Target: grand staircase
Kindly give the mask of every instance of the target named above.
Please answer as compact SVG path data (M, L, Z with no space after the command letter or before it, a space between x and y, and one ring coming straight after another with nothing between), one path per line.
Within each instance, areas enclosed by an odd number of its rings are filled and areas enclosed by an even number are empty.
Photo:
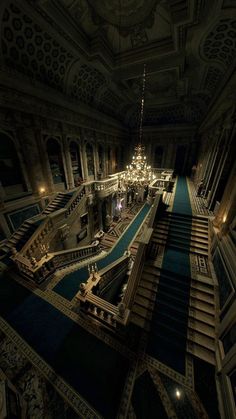
M29 239L38 227L40 223L40 221L35 221L31 219L24 221L23 223L17 231L13 233L13 234L10 239L5 242L1 249L3 252L8 253L10 252L12 248L14 248L18 251L20 251L25 244Z
M207 217L184 215L166 212L156 222L150 246L149 258L145 263L132 310L131 319L133 323L150 333L149 341L152 347L156 345L161 361L166 358L168 362L168 351L179 353L189 352L210 363L215 364L214 352L215 348L215 311L214 286L211 278L203 275L194 275L193 279L184 266L181 272L181 254L192 254L208 257L208 221ZM166 264L161 266L159 254L160 250L164 246L166 252L172 252L177 254L177 259L173 259L173 263L167 269Z
M194 216L178 214L179 213L166 212L160 220L159 219L154 230L153 239L153 243L164 245L168 245L168 247L175 249L182 250L183 252L199 254L208 256L208 221L207 217L199 216Z
M43 214L47 215L51 213L60 209L64 208L69 201L72 197L73 196L73 192L68 192L70 193L58 193L58 194L50 203L42 213Z

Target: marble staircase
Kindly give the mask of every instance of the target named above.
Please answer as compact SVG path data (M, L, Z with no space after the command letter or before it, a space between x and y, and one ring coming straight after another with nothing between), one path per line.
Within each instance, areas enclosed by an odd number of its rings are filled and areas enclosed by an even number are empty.
M168 335L175 336L176 350L186 338L182 331L186 322L186 300L187 302L187 330L186 351L214 365L215 361L215 292L213 282L211 278L198 275L191 277L180 273L172 267L168 270L162 268L158 253L161 245L166 249L177 249L184 253L208 255L208 217L188 216L172 213L166 213L156 223L150 245L149 259L145 263L132 310L131 321L149 333L154 318L158 322L156 330L156 338L168 344ZM189 236L185 242L186 231ZM160 276L162 286L159 290ZM159 307L158 313L154 314Z

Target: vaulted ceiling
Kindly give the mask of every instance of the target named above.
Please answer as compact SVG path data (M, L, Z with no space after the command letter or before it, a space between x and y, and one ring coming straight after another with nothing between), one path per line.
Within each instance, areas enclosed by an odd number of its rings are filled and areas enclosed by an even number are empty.
M144 122L145 126L160 126L174 124L199 124L235 68L236 44L236 16L235 1L230 0L62 0L13 0L3 2L1 23L2 63L27 77L61 92L75 102L85 104L119 120L131 128L136 128L140 105L141 79L144 63L146 63L147 73Z

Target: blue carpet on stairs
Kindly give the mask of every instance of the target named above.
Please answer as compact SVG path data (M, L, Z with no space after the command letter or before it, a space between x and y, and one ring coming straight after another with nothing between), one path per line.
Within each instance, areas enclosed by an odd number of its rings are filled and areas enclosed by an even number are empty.
M187 252L177 246L174 248L168 246L168 239L167 239L157 293L147 348L147 352L152 356L182 374L185 374L185 358L187 334L188 312L189 305L190 283L191 273L189 255ZM173 212L185 215L188 219L192 213L186 180L184 177L178 177L176 191L173 208ZM190 232L186 232L184 244L185 248L188 248L190 243ZM171 228L177 223L173 217L170 222L168 234L169 239L171 239ZM182 222L178 218L178 224Z
M117 243L112 249L107 256L97 262L98 269L101 269L107 266L122 256L131 243L138 230L150 209L150 205L145 204L138 214ZM86 267L80 269L65 276L53 289L57 293L63 297L68 300L72 300L78 291L81 283L87 281L88 277L88 271Z
M129 368L129 361L123 356L79 326L50 304L11 279L6 273L0 277L0 314L19 335L64 379L105 418L115 418L118 410L127 372Z

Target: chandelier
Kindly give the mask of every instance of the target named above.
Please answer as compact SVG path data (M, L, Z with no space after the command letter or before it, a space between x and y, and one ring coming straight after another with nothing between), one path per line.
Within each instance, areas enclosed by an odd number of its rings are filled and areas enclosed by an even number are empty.
M126 170L123 175L123 180L126 186L130 187L139 186L147 186L155 177L152 172L151 166L147 164L146 157L144 154L145 148L142 144L143 128L144 101L145 90L146 78L146 66L144 63L144 68L142 82L142 89L141 102L140 115L139 130L138 132L139 136L138 145L136 145L131 163L126 167Z
M142 146L140 142L135 148L135 153L132 159L132 160L131 164L126 167L127 170L126 170L124 178L125 183L129 185L130 186L144 186L148 185L153 178L151 167L147 164L146 157L144 154L144 146Z

